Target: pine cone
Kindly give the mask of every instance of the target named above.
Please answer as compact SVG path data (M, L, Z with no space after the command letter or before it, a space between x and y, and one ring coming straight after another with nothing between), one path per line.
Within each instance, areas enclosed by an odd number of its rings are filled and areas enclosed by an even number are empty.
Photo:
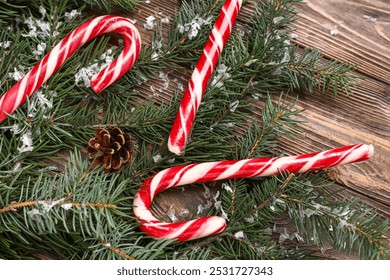
M89 159L94 162L91 167L93 169L99 166L104 165L104 172L107 173L112 172L119 173L124 166L130 164L132 158L133 150L133 145L129 134L125 134L118 128L111 129L96 129L95 134L96 137L89 139L87 150Z

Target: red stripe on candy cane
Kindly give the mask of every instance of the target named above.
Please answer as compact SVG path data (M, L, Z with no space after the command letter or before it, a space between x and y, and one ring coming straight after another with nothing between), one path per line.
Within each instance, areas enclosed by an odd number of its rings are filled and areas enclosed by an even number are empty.
M114 82L120 78L132 67L139 55L141 47L141 40L140 35L137 29L130 20L122 17L111 15L105 15L89 20L81 25L69 34L60 42L36 65L18 82L0 98L0 123L7 118L7 116L25 102L26 98L30 96L59 69L64 62L75 53L77 49L92 39L107 32L119 33L123 36L124 44L124 48L118 57L109 65L91 79L91 87L97 93L99 93Z
M246 178L267 176L280 174L281 172L300 173L314 170L325 169L334 166L366 160L370 158L374 151L372 145L359 144L337 148L326 151L294 156L275 158L258 158L242 160L230 160L177 166L163 170L157 173L143 183L135 197L133 204L133 211L138 220L141 224L140 229L147 234L156 238L176 239L180 241L185 241L200 238L221 232L226 226L226 222L223 218L215 216L205 217L193 220L183 222L169 223L158 220L150 211L150 207L155 196L159 193L169 188L188 184L235 178Z

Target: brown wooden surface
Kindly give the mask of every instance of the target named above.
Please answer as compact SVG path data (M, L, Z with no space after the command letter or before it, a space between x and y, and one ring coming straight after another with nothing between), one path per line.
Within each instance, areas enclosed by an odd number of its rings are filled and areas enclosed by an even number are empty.
M390 2L386 0L367 1L369 0L308 0L303 3L296 4L296 9L299 11L295 25L297 37L294 42L305 48L318 48L326 59L336 59L357 65L356 75L363 79L350 96L339 94L336 98L331 95L300 93L297 109L306 109L298 118L307 122L300 124L302 133L299 137L290 139L284 138L280 139L280 146L290 155L322 150L354 143L372 143L375 147L375 154L371 161L334 168L328 173L337 182L347 187L345 196L358 197L389 218L390 214ZM168 219L166 212L173 207L178 218L186 219L186 214L178 215L183 208L196 212L199 204L206 203L205 188L192 188L184 192L180 190L168 190L157 197L153 208L156 214ZM172 17L179 5L179 1L164 0L162 1L152 1L148 4L139 4L136 25L141 31L144 44L149 44L152 32L142 28L147 16L152 15L159 17ZM254 10L250 4L244 7L238 18L238 24L243 23ZM331 250L324 254L318 253L325 258L336 259L353 258ZM185 74L177 74L177 78L185 86L190 75L189 71ZM158 99L170 100L171 92L159 92ZM144 96L150 98L149 84L142 92ZM337 35L330 35L332 29L338 29ZM163 25L165 33L171 25ZM256 105L261 108L263 104Z

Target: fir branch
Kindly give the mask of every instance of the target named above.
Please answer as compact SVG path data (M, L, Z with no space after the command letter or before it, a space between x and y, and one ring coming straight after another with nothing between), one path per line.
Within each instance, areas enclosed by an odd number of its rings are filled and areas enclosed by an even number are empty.
M265 100L265 104L261 114L262 120L261 126L255 121L254 121L244 137L239 138L241 148L238 151L237 158L244 158L261 157L264 152L268 152L275 150L277 137L281 135L296 135L298 131L296 124L300 122L293 118L303 111L294 109L297 99L293 100L290 104L287 105L287 96L283 95L280 95L277 105L274 105L269 94Z
M357 77L352 75L351 72L356 68L353 66L345 63L341 63L336 61L332 61L321 65L318 63L321 59L320 53L315 49L311 51L306 51L295 61L288 64L285 73L293 84L292 83L292 88L303 89L312 92L316 86L320 92L326 93L332 91L335 96L339 90L340 91L348 94L351 90L351 85L356 82Z
M117 206L113 204L109 204L98 202L90 202L88 203L84 202L80 202L64 201L55 205L59 205L57 206L69 205L69 207L88 207L105 209L109 209L116 208ZM50 204L53 202L49 201L33 201L17 202L15 201L10 204L0 209L0 214L4 214L12 211L16 211L21 208L28 207L36 205L45 203L46 204Z

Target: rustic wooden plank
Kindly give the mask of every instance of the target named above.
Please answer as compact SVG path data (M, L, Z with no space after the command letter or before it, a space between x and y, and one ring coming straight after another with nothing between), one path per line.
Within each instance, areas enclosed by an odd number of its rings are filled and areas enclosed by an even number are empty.
M308 0L303 3L296 4L296 8L299 12L295 25L298 38L295 42L302 46L318 48L325 56L332 59L336 59L357 65L360 71L369 77L375 78L386 83L390 83L390 5L388 1L384 0L371 1L361 0L349 0L345 1L329 0L324 1L318 0ZM337 34L331 36L331 30L337 30Z

